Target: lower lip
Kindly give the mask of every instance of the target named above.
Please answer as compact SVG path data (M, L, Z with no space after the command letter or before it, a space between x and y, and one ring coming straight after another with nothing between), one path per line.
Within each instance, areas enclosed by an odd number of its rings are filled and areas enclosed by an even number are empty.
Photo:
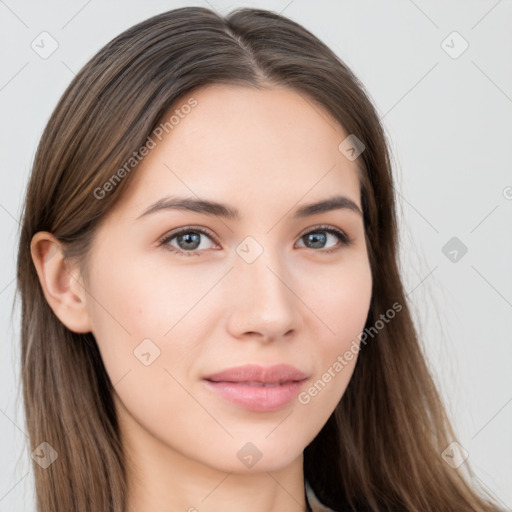
M270 412L279 410L291 402L298 394L304 382L300 381L286 383L275 386L260 386L229 382L214 382L205 380L207 386L217 392L227 400L245 409L257 412Z

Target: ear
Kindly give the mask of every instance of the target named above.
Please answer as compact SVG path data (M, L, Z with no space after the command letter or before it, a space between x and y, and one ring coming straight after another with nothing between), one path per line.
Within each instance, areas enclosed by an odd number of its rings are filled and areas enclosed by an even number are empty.
M56 315L67 328L78 333L86 333L91 331L90 315L87 308L86 291L81 281L81 277L76 264L74 268L65 260L60 242L54 235L48 232L41 231L35 234L32 239L30 248L32 257L45 298Z

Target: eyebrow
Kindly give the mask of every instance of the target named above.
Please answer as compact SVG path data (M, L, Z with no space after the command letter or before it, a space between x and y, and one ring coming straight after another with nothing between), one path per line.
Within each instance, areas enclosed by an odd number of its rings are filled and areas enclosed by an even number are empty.
M164 197L154 203L144 210L137 218L138 219L160 211L171 210L178 210L189 211L214 216L221 217L232 220L240 220L241 216L239 210L231 206L210 200L198 198L176 197ZM294 217L298 218L302 218L334 210L343 209L347 209L355 212L362 216L362 211L356 203L347 197L339 195L337 195L317 202L305 204L299 207L295 212Z

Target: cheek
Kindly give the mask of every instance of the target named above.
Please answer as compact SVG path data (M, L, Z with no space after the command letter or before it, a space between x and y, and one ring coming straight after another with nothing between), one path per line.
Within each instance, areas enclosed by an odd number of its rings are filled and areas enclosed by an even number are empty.
M114 387L118 406L128 409L128 413L151 430L157 425L176 425L175 416L186 417L190 412L190 400L179 383L184 381L184 371L192 365L200 347L193 336L184 335L183 326L191 327L186 314L197 299L195 289L185 286L185 281L190 282L190 277L176 269L165 274L153 267L149 268L142 260L117 258L115 268L97 265L95 269L94 280L90 285L92 300L90 309L93 320L93 333L97 342L106 371ZM169 427L169 437L180 435Z
M322 345L324 353L331 353L342 349L361 333L364 327L369 310L372 292L372 276L368 260L362 257L347 259L346 264L341 264L335 269L327 268L315 273L314 281L309 281L309 293L305 287L303 292L311 303L311 308L317 315L317 322L323 325L322 330Z
M97 257L91 276L95 276L89 286L91 296L90 307L94 335L108 374L114 384L130 371L130 380L138 382L138 387L130 391L136 403L140 392L140 406L148 403L141 394L146 387L163 390L168 388L170 378L165 369L180 378L191 366L200 353L202 336L197 336L200 321L212 316L212 299L205 296L218 280L218 272L205 272L201 274L175 266L155 266L154 261L146 262L143 257L115 255L116 266L102 265L101 261L113 261L106 251Z
M115 266L102 265L101 261L107 260L107 253L98 255L94 269L94 278L90 286L92 297L92 314L96 328L100 333L106 326L119 333L121 338L131 337L134 341L139 338L160 337L171 328L177 315L185 309L187 288L181 281L179 269L165 273L158 267L149 264L141 257L134 256L129 258L118 255L114 258L116 262Z
M316 379L299 399L299 403L310 404L317 414L329 415L341 398L350 380L359 355L359 337L365 326L372 295L372 277L369 262L362 258L355 259L345 266L340 266L338 272L317 276L314 292L309 294L313 310L318 313L316 333L322 332L312 356L318 359Z
M190 314L194 315L197 306L208 291L219 280L219 270L212 271L207 269L195 270L167 262L163 259L135 258L128 260L121 260L116 267L107 273L100 271L96 277L96 286L97 294L108 307L109 312L134 336L143 337L168 338L173 328Z

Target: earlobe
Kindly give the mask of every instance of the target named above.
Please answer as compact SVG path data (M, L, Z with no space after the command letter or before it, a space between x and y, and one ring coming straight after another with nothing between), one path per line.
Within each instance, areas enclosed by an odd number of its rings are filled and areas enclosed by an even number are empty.
M32 239L30 248L32 257L45 298L56 315L67 328L78 333L86 333L91 331L90 318L87 306L87 293L80 279L78 268L71 268L69 262L65 260L60 242L52 233L42 231L35 234Z

